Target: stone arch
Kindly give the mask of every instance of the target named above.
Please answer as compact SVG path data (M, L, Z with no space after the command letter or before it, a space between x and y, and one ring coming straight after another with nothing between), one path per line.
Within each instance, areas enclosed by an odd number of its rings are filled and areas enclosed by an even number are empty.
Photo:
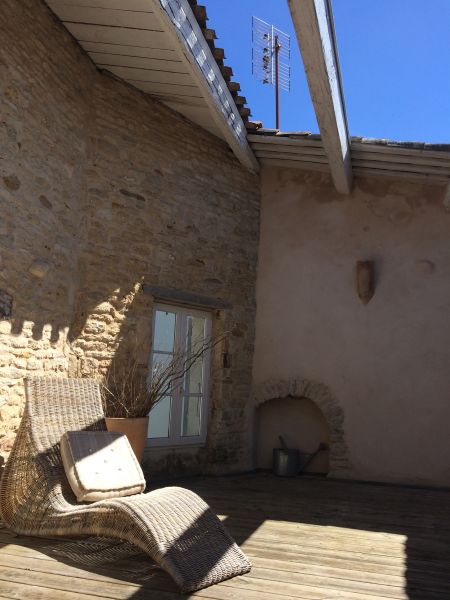
M307 398L314 402L321 410L330 428L330 468L329 477L345 477L350 465L347 446L344 437L344 413L342 408L335 397L327 386L321 383L302 378L288 378L290 379L268 380L254 387L254 398L255 406L259 406L272 399L288 397L297 398Z

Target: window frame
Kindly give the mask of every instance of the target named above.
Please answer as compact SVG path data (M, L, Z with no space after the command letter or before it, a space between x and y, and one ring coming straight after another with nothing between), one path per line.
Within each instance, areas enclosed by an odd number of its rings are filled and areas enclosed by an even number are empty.
M155 438L147 437L146 447L173 447L202 445L206 443L209 415L210 383L211 377L212 351L210 347L203 357L202 382L202 396L200 434L196 436L181 436L181 430L183 406L183 395L180 391L183 380L176 386L178 393L172 395L169 425L169 436L164 438ZM152 345L148 365L150 376L152 368L155 349L154 342L156 315L158 311L176 313L175 326L174 352L182 350L186 340L186 324L188 316L205 318L205 340L211 339L212 325L212 315L210 311L177 304L155 302L153 306L152 325ZM149 417L151 418L151 411Z

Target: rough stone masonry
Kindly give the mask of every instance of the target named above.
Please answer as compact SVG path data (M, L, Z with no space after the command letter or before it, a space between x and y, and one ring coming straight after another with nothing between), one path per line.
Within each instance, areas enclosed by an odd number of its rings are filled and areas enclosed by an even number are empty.
M233 356L231 367L224 369L220 355L215 357L209 420L209 435L206 447L185 455L174 452L168 457L158 458L158 469L189 466L190 470L216 472L244 468L250 463L246 431L254 334L255 284L259 219L259 180L240 166L225 143L144 94L99 72L41 0L3 0L0 9L0 454L8 455L24 406L23 378L31 374L93 376L105 369L124 340L133 336L141 341L143 365L148 359L151 336L152 298L140 292L143 281L229 301L233 308L214 313L216 331L232 330L230 350Z

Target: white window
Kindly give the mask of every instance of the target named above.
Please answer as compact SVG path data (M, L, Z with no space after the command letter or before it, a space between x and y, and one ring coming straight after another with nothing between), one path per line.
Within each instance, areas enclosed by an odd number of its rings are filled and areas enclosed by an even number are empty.
M148 437L150 446L197 444L205 442L207 426L208 385L210 365L210 349L204 355L195 361L183 377L174 382L167 394L150 412ZM182 362L188 361L197 350L211 339L211 317L210 313L185 308L166 305L156 305L154 309L153 322L153 341L150 359L150 378L153 369L177 357L182 357Z

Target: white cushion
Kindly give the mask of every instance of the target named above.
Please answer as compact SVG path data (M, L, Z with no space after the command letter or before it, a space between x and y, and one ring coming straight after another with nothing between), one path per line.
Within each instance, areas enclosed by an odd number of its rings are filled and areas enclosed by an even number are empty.
M121 433L101 431L74 431L66 433L62 436L60 446L62 459L66 475L70 485L79 502L89 502L132 495L143 492L145 488L145 480L142 470L130 445L127 436Z

